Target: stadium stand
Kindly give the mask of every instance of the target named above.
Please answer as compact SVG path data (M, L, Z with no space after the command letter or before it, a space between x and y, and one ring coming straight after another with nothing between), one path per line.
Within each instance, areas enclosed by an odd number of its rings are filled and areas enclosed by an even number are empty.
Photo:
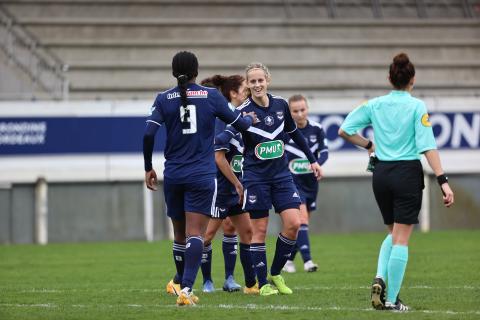
M478 95L480 91L480 8L480 1L449 0L443 1L414 1L410 0L386 1L339 0L335 1L285 1L271 0L258 2L249 0L217 1L192 0L188 1L162 0L123 1L53 0L0 1L3 12L13 17L11 29L23 30L32 36L35 46L50 54L51 70L63 70L62 74L68 82L62 81L53 94L54 98L98 99L147 98L154 92L173 85L169 72L171 56L177 51L184 49L197 53L202 64L200 78L216 73L241 73L246 64L254 60L265 62L276 76L271 89L283 95L298 92L323 96L370 96L386 89L386 65L394 53L405 50L416 63L418 71L416 91L420 95ZM63 92L62 84L69 86L69 95Z

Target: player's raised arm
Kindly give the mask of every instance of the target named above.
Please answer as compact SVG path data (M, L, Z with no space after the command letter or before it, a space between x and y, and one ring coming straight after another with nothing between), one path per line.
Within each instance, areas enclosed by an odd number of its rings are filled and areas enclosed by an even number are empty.
M228 101L218 92L211 93L212 94L216 104L216 116L218 117L228 125L231 126L239 131L244 131L248 129L252 124L256 122L256 117L255 113L245 114L243 118L242 115L238 110L233 111L229 108Z

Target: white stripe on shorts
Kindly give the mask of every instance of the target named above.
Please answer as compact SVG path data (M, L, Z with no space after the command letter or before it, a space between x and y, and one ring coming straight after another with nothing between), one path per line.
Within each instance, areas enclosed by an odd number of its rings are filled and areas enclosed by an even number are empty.
M215 211L217 210L216 205L217 189L217 180L216 178L214 179L215 183L215 189L212 200L211 211L211 217L215 217Z
M247 197L247 189L244 189L244 197L242 207L243 210L245 210L246 201Z

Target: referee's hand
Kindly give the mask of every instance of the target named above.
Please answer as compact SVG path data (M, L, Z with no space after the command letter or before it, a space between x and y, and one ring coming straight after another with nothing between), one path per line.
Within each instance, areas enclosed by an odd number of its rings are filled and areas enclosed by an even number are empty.
M154 169L151 170L145 173L145 182L148 189L155 191L157 190L157 183L158 185L157 177L156 173Z
M443 194L443 200L444 204L447 208L454 204L454 194L448 183L443 183L441 186L441 187Z
M313 172L318 182L323 176L323 170L320 165L316 162L311 164L310 163L311 169Z

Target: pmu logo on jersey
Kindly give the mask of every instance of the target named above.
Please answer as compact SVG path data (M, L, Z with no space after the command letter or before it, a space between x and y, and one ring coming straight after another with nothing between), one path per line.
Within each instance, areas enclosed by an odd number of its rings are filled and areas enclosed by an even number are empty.
M249 195L248 198L249 203L254 204L257 200L257 196L255 195Z
M309 162L308 159L297 158L289 162L289 169L292 173L297 175L300 174L307 174L312 173L311 167Z
M277 112L276 113L277 117L279 120L283 120L284 116L283 111L279 111Z
M242 171L243 159L242 155L234 155L232 159L230 164L233 172L238 173L239 173Z
M421 121L422 125L426 127L431 127L431 124L429 120L429 116L428 113L427 113L422 116Z
M271 141L260 143L255 147L255 154L258 159L262 160L266 160L278 158L284 155L284 145L283 141L279 140L274 140L272 141Z
M270 116L265 117L264 121L267 126L272 126L274 123L274 119L273 117L269 115Z

